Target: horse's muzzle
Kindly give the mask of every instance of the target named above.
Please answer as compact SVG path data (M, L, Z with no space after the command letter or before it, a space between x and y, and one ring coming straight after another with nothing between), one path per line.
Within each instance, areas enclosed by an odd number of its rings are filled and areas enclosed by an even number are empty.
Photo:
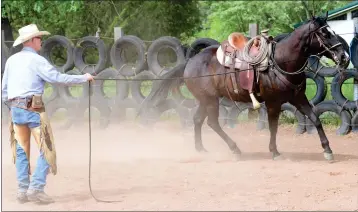
M343 53L341 54L337 57L337 56L334 57L336 64L337 64L341 67L347 67L350 61L350 58L347 54Z

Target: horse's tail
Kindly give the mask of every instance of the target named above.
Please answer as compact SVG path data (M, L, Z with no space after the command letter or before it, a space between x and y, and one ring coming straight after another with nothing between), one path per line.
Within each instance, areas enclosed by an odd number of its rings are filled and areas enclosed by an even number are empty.
M157 80L153 82L153 86L151 91L149 94L142 103L140 108L138 112L138 116L139 115L143 108L147 109L153 107L157 107L161 102L167 98L170 89L172 84L175 83L179 83L180 81L180 77L183 77L185 68L187 63L187 61L183 62L185 63L181 63L174 67L169 71L158 78L164 79L162 80Z

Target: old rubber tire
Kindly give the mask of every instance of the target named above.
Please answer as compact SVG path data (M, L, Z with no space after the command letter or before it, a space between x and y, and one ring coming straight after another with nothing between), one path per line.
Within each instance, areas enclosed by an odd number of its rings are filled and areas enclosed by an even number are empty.
M146 46L144 42L139 38L135 36L130 35L126 35L118 39L113 45L110 52L110 59L113 66L124 76L133 76L140 73L142 71L143 71L146 65ZM135 65L131 66L128 66L125 60L117 49L122 49L126 48L126 45L131 45L135 46L138 57Z
M222 128L223 127L227 124L228 111L225 106L219 105L219 116L218 118L219 124ZM194 121L193 119L195 114L199 107L199 105L198 105L193 108L191 108L189 113L190 119L191 120L188 120L190 126L194 126ZM208 123L208 118L207 120L207 125Z
M261 105L261 107L259 109L259 117L257 123L256 129L259 131L266 129L268 129L268 118L267 109L265 105Z
M296 134L302 134L307 131L306 130L305 124L306 122L306 117L299 111L298 111L296 107L289 103L285 103L281 105L281 111L288 111L292 113L295 117L298 123L297 124L296 130Z
M191 58L192 57L198 53L203 49L209 46L213 45L217 45L221 44L217 41L213 39L209 38L197 38L188 48L188 49L185 54L187 59Z
M236 125L238 120L238 116L244 111L248 109L252 109L253 107L252 103L236 102L238 106L238 108L235 104L235 103L228 100L231 104L232 102L231 106L228 105L224 103L225 104L221 104L222 106L229 107L227 118L227 124L232 128Z
M101 79L99 80L95 80L94 84L93 85L93 94L94 96L98 96L102 98L109 100L107 101L112 101L112 103L108 103L113 106L114 106L116 101L117 102L123 100L128 97L129 90L129 86L127 81L124 79L127 79L123 76L116 70L112 68L108 68L100 72L96 77ZM117 79L119 80L115 80L116 84L116 95L114 98L110 98L106 96L103 89L104 89L104 80L102 79Z
M71 103L65 102L59 98L58 98L53 101L49 102L45 107L46 107L46 112L48 115L49 119L51 119L58 109L59 109L63 108L67 110L67 118L65 122L65 123L60 126L60 129L69 129L74 123L74 121L77 116L76 111L77 109L75 104Z
M302 134L307 131L305 126L306 124L305 116L299 111L295 109L297 108L291 104L287 103L285 103L281 105L281 111L289 111L294 114L295 117L298 123L298 124L296 128L296 134ZM258 131L262 130L267 129L269 128L268 119L267 109L265 105L262 104L260 108L259 109L259 116L257 124L257 127L256 127Z
M347 98L343 96L341 89L342 85L343 85L344 81L350 78L356 78L354 79L358 80L358 72L354 69L348 69L341 72L343 74L338 74L333 78L331 88L331 94L336 103L341 106L348 110L352 110L357 109L358 104L358 100L355 101L347 100Z
M336 134L339 135L345 135L349 133L351 129L351 123L352 117L349 111L348 111L344 109L342 111L342 108L332 100L327 100L318 104L317 106L313 107L313 111L318 117L325 112L329 111L334 113L340 116L341 123L340 127L336 130ZM307 118L306 117L306 121L307 125L306 127L308 134L312 134L317 132L316 128L311 121Z
M112 111L109 105L105 103L108 103L109 102L103 101L103 98L93 98L93 96L91 96L91 107L93 107L97 109L100 113L100 118L98 122L95 123L97 124L92 125L94 128L103 129L107 128L109 126L110 122L111 113ZM80 101L79 105L77 108L77 112L78 116L80 113L81 115L79 119L76 119L80 122L86 121L88 120L84 120L83 114L86 109L88 109L88 105L89 105L88 99L82 99L84 100Z
M190 127L190 122L191 124L192 120L190 120L190 108L185 107L181 105L176 105L178 104L174 103L175 105L172 106L179 116L180 118L180 122L182 127L185 128Z
M91 94L89 97L89 85L87 82L83 87L83 92L82 96L78 98L79 100L77 104L78 106L76 107L77 111L77 114L81 114L81 116L75 120L80 122L78 123L83 123L83 121L88 121L86 120L85 120L83 115L85 110L89 108L89 106L96 108L99 111L100 115L99 120L98 122L91 120L96 124L92 125L94 128L103 129L107 128L110 122L111 113L112 111L110 105L110 101L106 98L103 96L94 94L94 90L95 84L91 84ZM92 108L91 110L91 116L92 114Z
M78 97L76 97L72 96L69 90L70 85L65 85L61 84L57 85L58 84L52 84L53 88L57 90L59 95L61 99L67 103L78 103L82 98L87 97L88 97L88 83L82 83L84 84L79 84L79 86L82 86L83 91L81 95ZM66 74L73 75L81 75L81 74L78 70L74 69L67 72L66 73Z
M182 80L178 83L173 83L172 90L171 88L172 94L172 96L177 105L181 105L188 108L192 108L196 106L195 98L193 99L186 98L182 93L180 89L182 85L183 86L186 86L183 80Z
M322 76L316 75L315 77L315 74L311 72L305 72L306 78L310 78L311 79L315 82L317 89L315 96L310 100L309 100L311 105L316 105L324 100L326 96L327 92L327 83L326 85L325 80Z
M42 43L42 47L40 51L40 55L41 55L47 59L56 69L62 73L64 73L69 70L72 70L74 67L74 60L73 53L74 45L71 40L63 36L59 35L55 35L47 39ZM52 49L57 45L59 45L66 49L67 57L66 62L64 65L60 66L56 66L51 60L50 56Z
M219 99L219 104L227 107L236 107L234 102L226 97L222 97L220 98ZM236 102L239 104L241 103Z
M141 84L143 81L141 80L148 80L152 82L154 81L151 79L156 79L157 77L152 72L148 71L144 71L134 77L133 79L138 80L136 81L132 81L131 84L131 90L132 98L139 104L141 104L144 100L146 97L142 94L141 89ZM139 80L141 81L138 81Z
M352 125L352 132L357 133L358 133L358 109L353 116L352 119L351 123Z
M107 58L108 56L107 52L107 48L103 40L94 36L87 36L80 39L75 46L74 51L74 61L75 65L81 73L89 73L93 75L96 75L104 69L107 62ZM84 48L85 49L90 47L92 47L98 49L99 57L98 63L95 66L93 65L86 64L83 59Z
M45 104L46 104L55 100L59 98L60 98L59 93L59 87L55 85L57 84L52 84L48 83L52 88L52 92L50 96L48 97L43 96L43 100Z
M358 68L358 36L356 35L353 39L350 46L350 55L351 61L354 67Z
M172 109L174 104L172 99L167 99L162 102L156 107L155 108L151 108L148 110L142 111L139 115L140 124L148 126L152 126L159 120L161 115L166 111Z
M164 68L160 65L158 60L158 56L160 49L164 47L168 47L172 49L175 53L177 58L175 66L182 63L186 60L182 46L179 40L176 38L168 36L164 36L157 39L149 46L147 53L147 60L149 68L155 75L159 76L163 74L172 69L171 67L165 68Z
M307 69L312 72L314 73L318 73L319 76L326 77L333 77L338 73L337 69L333 67L329 67L323 66L321 62L320 63L320 58L314 55L311 55L308 59Z

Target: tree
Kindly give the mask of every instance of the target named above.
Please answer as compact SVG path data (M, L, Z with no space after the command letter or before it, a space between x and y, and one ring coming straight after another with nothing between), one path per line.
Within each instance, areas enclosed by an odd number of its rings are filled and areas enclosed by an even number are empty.
M192 36L199 28L201 22L200 13L197 1L192 0L170 1L73 1L52 1L38 0L16 1L6 0L2 2L2 17L6 17L10 20L11 24L14 29L14 33L17 37L17 29L30 23L36 23L39 28L48 30L53 34L63 35L70 38L77 38L94 34L100 26L102 36L113 36L113 27L118 26L122 27L126 34L135 35L144 39L148 39L152 40L162 36L174 36L180 39L184 37Z
M311 17L311 15L315 10L316 15L322 15L328 10L343 6L352 1L304 1L299 1L221 1L204 4L203 7L205 10L209 10L207 19L204 23L204 29L196 34L197 37L209 37L221 41L227 38L229 34L235 31L248 35L248 27L250 23L258 23L261 30L262 29L266 28L270 29L270 34L275 36L281 33L291 32L294 28L293 24L306 20Z

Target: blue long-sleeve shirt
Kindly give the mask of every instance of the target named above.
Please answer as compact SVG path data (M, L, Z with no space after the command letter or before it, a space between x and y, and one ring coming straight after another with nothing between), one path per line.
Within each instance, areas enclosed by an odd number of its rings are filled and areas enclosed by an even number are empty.
M43 94L44 90L45 82L51 83L72 84L78 84L83 83L87 81L87 77L84 75L73 75L63 74L57 71L55 67L50 64L45 58L40 55L33 49L28 47L24 47L23 50L15 54L8 58L5 65L4 75L2 81L2 100L5 101L17 97L28 97L35 94Z

